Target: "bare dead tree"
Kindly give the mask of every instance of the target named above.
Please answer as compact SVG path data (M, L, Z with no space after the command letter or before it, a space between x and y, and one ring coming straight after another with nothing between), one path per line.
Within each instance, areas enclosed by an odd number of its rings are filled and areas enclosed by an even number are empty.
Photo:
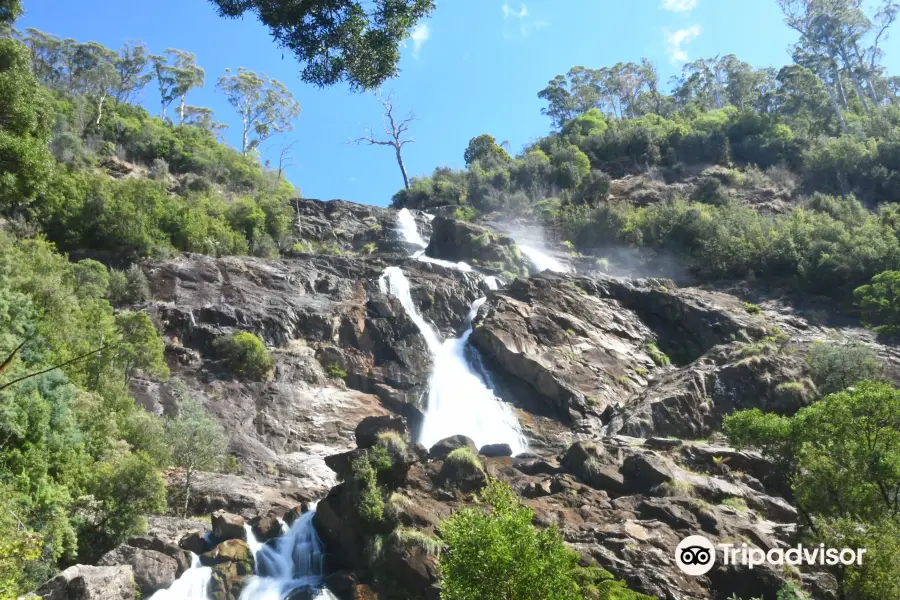
M394 114L394 107L391 95L384 99L380 99L385 111L383 123L383 128L387 139L377 139L370 128L365 135L352 141L357 144L366 143L370 145L390 146L394 149L396 157L404 182L405 188L409 189L409 178L402 157L402 149L406 144L415 143L415 139L403 139L409 129L410 123L417 119L412 111L404 118L398 120Z
M296 165L293 161L293 156L291 153L293 147L297 144L299 140L295 140L288 145L283 142L279 152L278 175L279 180L281 179L283 174L286 169Z

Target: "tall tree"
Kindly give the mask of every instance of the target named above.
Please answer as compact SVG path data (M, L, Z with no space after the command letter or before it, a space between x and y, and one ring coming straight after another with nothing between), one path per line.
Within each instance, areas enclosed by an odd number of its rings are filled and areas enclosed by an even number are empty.
M371 2L352 0L329 0L325 2L298 2L294 0L210 0L218 8L221 16L237 18L249 12L255 14L271 31L277 43L292 52L304 66L301 77L304 81L324 87L345 81L354 89L374 89L398 73L399 47L419 21L431 13L435 6L435 0L398 0Z
M169 57L165 55L151 55L149 57L152 67L153 75L156 79L160 97L161 108L160 117L165 119L167 110L176 97L176 81L172 71L172 67L169 63Z
M363 136L353 141L357 144L365 143L372 145L388 146L394 149L396 158L406 189L409 189L409 178L402 157L402 148L407 144L416 142L412 139L404 139L410 125L416 118L411 111L405 118L399 119L394 115L394 106L391 96L381 100L384 110L383 129L387 139L379 139L375 137L371 129Z
M196 54L175 49L169 49L165 51L172 57L173 63L170 72L175 84L172 94L180 100L179 109L179 124L185 124L187 106L186 97L191 90L203 86L205 81L205 71L196 64Z
M0 31L8 30L23 12L21 4L21 0L0 0Z
M205 107L189 106L185 106L185 124L195 126L213 133L217 138L221 138L225 129L229 126L214 119L215 112L211 109Z
M147 72L147 68L150 62L147 47L143 42L128 42L118 51L118 57L115 61L115 68L118 76L115 88L115 99L116 103L130 101L134 95L142 90L153 78L153 74Z
M561 128L565 122L578 115L575 108L576 102L568 87L568 83L565 76L558 75L549 82L548 86L538 93L538 97L547 101L549 105L541 110L542 114L549 116L555 127Z
M241 119L243 131L242 138L242 152L246 153L256 148L264 141L273 135L293 130L293 121L299 116L301 108L285 85L261 73L255 73L239 67L237 73L233 73L229 70L219 79L217 87L226 95L229 103L238 113ZM251 140L251 134L255 134L255 138Z

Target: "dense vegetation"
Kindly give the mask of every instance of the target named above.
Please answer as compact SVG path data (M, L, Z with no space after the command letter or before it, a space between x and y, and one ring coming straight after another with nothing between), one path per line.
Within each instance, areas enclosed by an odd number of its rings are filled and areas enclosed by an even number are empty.
M557 528L537 529L532 523L534 515L531 509L521 504L509 486L495 479L490 479L480 496L484 507L468 508L457 511L441 525L441 534L448 547L441 560L443 577L441 598L448 600L501 600L514 598L521 600L651 600L647 597L629 590L627 586L602 569L580 567L578 554L566 546Z
M789 479L793 498L805 521L805 537L811 543L825 543L827 547L868 548L868 555L862 565L835 569L844 599L887 600L900 596L900 547L897 536L900 520L896 493L900 486L900 391L886 383L866 381L828 396L790 418L754 410L738 412L726 419L725 428L734 444L758 448L773 458Z
M243 124L243 153L222 144L216 135L224 126L214 120L211 110L187 104L189 91L202 85L205 75L190 53L169 49L165 55L152 55L143 44L127 45L117 52L96 44L64 40L30 29L16 38L0 39L0 91L3 113L11 115L0 133L0 155L7 166L0 181L0 214L20 223L24 229L37 229L62 250L90 251L122 260L169 255L176 249L216 255L247 254L274 256L290 247L291 200L297 193L278 170L262 167L255 150L274 134L289 131L300 109L283 85L262 75L245 71L224 74L218 86L238 113ZM126 102L153 81L159 87L162 117L153 117L144 109ZM166 119L167 107L178 101L176 119Z
M850 304L854 290L882 271L900 269L896 203L900 168L900 123L896 79L883 72L880 44L898 12L887 2L869 17L855 3L782 0L786 19L801 35L794 51L794 63L779 69L756 69L732 55L689 62L666 94L652 63L646 60L598 69L576 67L555 78L539 93L556 130L512 157L488 134L474 138L465 152L466 170L438 169L430 177L414 178L410 189L396 193L393 205L420 209L448 205L479 213L502 211L529 212L560 238L601 257L623 246L646 249L648 256L679 256L703 280L756 277L777 278ZM626 178L626 184L611 190L612 178Z

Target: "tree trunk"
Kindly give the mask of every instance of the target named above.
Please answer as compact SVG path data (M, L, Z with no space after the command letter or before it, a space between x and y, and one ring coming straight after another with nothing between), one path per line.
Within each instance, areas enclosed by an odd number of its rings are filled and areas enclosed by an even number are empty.
M249 140L249 125L248 121L246 117L242 117L243 130L242 145L242 153L246 154L248 146Z
M845 110L847 110L848 106L845 94L841 80L840 73L837 64L835 63L832 74L836 91L840 102L841 107Z
M180 105L179 109L180 125L184 125L185 119L186 101L186 97L183 93L180 97Z
M190 489L192 470L188 468L186 471L184 489L184 494L185 498L184 501L182 518L186 519L188 515L189 501L190 493Z
M103 114L103 106L106 98L106 94L103 94L100 99L98 106L98 116L96 122L96 126L100 127L99 126L101 122Z
M410 187L407 172L401 156L401 150L399 146L395 148L397 161L403 177L405 188L408 190Z
M832 106L841 125L842 132L847 133L847 127L839 104L835 96L835 92L831 87L826 85L826 89L828 93Z

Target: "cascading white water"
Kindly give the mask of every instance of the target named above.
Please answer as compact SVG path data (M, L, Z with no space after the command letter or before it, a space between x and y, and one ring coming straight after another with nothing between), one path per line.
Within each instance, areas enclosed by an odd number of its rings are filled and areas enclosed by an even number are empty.
M251 578L241 595L239 600L283 600L292 592L302 588L317 591L316 600L336 600L335 596L323 585L324 559L321 542L313 524L315 510L310 510L294 522L285 535L264 544L258 542L251 531L248 531L248 543L253 550L256 566L256 575Z
M408 209L404 208L398 212L398 229L401 235L406 242L423 247L427 246L427 242L422 237L419 231L414 217Z
M390 295L398 299L408 315L417 326L425 339L431 353L435 355L443 344L436 332L419 313L411 297L409 282L400 268L395 266L385 268L379 280L379 286L382 292Z
M560 273L569 273L571 269L546 253L532 246L519 244L519 247L536 269L541 272L548 270Z
M509 407L495 396L483 377L473 369L466 353L473 320L486 298L475 300L466 322L466 330L461 337L442 341L432 326L422 317L411 298L409 282L400 268L393 266L385 269L379 281L381 290L397 298L409 316L420 330L434 358L434 366L429 385L429 396L420 441L427 446L451 435L462 434L472 438L479 446L492 443L508 443L515 454L524 451L527 446L519 424ZM467 263L453 263L427 257L421 251L413 254L413 258L465 271L473 271ZM400 231L405 237L412 215L403 209L398 217ZM497 289L499 282L493 277L484 279L490 289Z
M465 331L461 337L445 341L434 358L434 369L429 382L428 404L419 441L427 447L446 437L462 433L470 438L480 447L486 444L507 443L515 454L525 452L527 445L518 421L509 406L496 397L488 383L473 367L467 355L468 341L472 331L472 321L486 299L480 298L474 302L467 318Z
M212 576L212 568L202 566L198 555L192 553L192 563L191 568L184 572L181 577L177 580L166 590L159 590L151 596L149 600L208 600L207 588Z
M500 280L494 276L484 276L484 281L487 286L489 290L497 290L500 288L501 284Z

